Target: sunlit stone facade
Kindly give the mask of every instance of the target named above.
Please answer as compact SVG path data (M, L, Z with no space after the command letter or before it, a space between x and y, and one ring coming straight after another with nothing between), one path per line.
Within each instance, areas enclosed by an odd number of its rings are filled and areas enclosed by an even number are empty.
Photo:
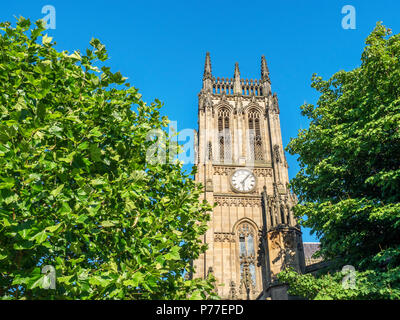
M218 295L226 299L285 299L285 287L278 285L274 276L285 267L290 265L300 271L304 271L304 255L300 228L292 212L292 207L297 201L295 196L288 189L288 167L283 148L279 116L280 111L276 94L272 94L268 68L265 58L261 58L261 79L251 80L241 78L238 64L236 64L233 78L215 78L212 73L210 56L207 52L205 64L202 89L199 94L198 117L198 132L196 132L196 162L198 169L195 179L204 185L204 197L208 202L217 204L212 213L209 228L203 240L209 247L207 252L194 262L195 270L195 277L206 277L211 271L218 281Z

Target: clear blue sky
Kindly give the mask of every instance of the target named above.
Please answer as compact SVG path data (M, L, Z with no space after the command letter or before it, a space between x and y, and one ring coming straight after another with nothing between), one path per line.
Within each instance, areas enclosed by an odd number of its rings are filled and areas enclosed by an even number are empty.
M204 59L206 51L210 51L214 76L233 77L234 62L239 62L242 78L260 78L260 56L265 54L270 70L273 91L277 92L280 104L283 141L286 146L291 137L296 137L298 129L307 127L307 121L300 116L299 107L304 101L315 103L318 97L315 91L310 88L311 74L317 73L325 78L342 69L350 70L359 65L365 39L379 20L395 32L400 33L400 0L361 0L253 1L194 0L178 1L127 1L83 0L79 1L51 0L43 1L27 0L22 1L2 1L0 20L15 22L14 16L20 15L35 20L45 17L41 12L43 5L53 5L56 10L56 29L48 32L56 40L58 50L84 51L92 37L99 38L107 47L110 59L107 63L114 72L119 70L142 94L145 101L150 102L156 98L164 102L163 114L178 122L178 130L197 127L197 94L201 88ZM346 30L342 28L342 18L346 15L341 12L343 5L353 5L356 10L356 30ZM287 154L290 178L294 176L298 170L296 158ZM315 241L315 237L304 229L304 241Z

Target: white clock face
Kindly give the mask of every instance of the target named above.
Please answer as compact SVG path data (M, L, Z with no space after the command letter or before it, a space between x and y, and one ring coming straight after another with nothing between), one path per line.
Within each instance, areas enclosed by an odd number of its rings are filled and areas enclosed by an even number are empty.
M234 188L238 191L243 192L248 192L254 189L254 188L256 184L256 180L254 174L250 171L246 169L239 169L234 172L234 173L231 178L231 183Z

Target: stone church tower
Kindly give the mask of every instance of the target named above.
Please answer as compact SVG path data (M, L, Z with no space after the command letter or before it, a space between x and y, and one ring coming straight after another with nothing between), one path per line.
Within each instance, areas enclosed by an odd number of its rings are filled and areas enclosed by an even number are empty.
M288 167L283 148L280 125L278 100L276 93L272 94L268 68L264 55L261 60L261 80L250 80L241 78L238 64L236 63L233 78L215 78L212 74L210 54L206 53L202 90L199 94L198 121L198 130L195 141L197 173L194 179L204 185L204 198L211 204L215 203L208 229L203 241L208 244L208 250L194 262L195 276L205 278L211 272L216 277L218 294L224 299L287 299L286 288L277 282L275 275L286 266L291 266L300 272L304 272L304 255L300 228L292 213L292 208L297 199L288 189Z

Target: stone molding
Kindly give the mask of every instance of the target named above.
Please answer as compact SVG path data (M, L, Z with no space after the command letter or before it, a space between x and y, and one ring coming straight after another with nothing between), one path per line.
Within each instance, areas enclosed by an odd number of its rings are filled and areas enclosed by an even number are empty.
M225 206L230 207L234 206L239 207L261 207L261 197L250 197L252 198L246 197L222 196L216 196L215 194L214 198L214 202L215 202L220 206Z
M217 166L213 166L213 171L214 175L231 176L232 172L239 168L240 167ZM252 171L256 177L272 177L273 175L273 169L271 168L254 168Z

